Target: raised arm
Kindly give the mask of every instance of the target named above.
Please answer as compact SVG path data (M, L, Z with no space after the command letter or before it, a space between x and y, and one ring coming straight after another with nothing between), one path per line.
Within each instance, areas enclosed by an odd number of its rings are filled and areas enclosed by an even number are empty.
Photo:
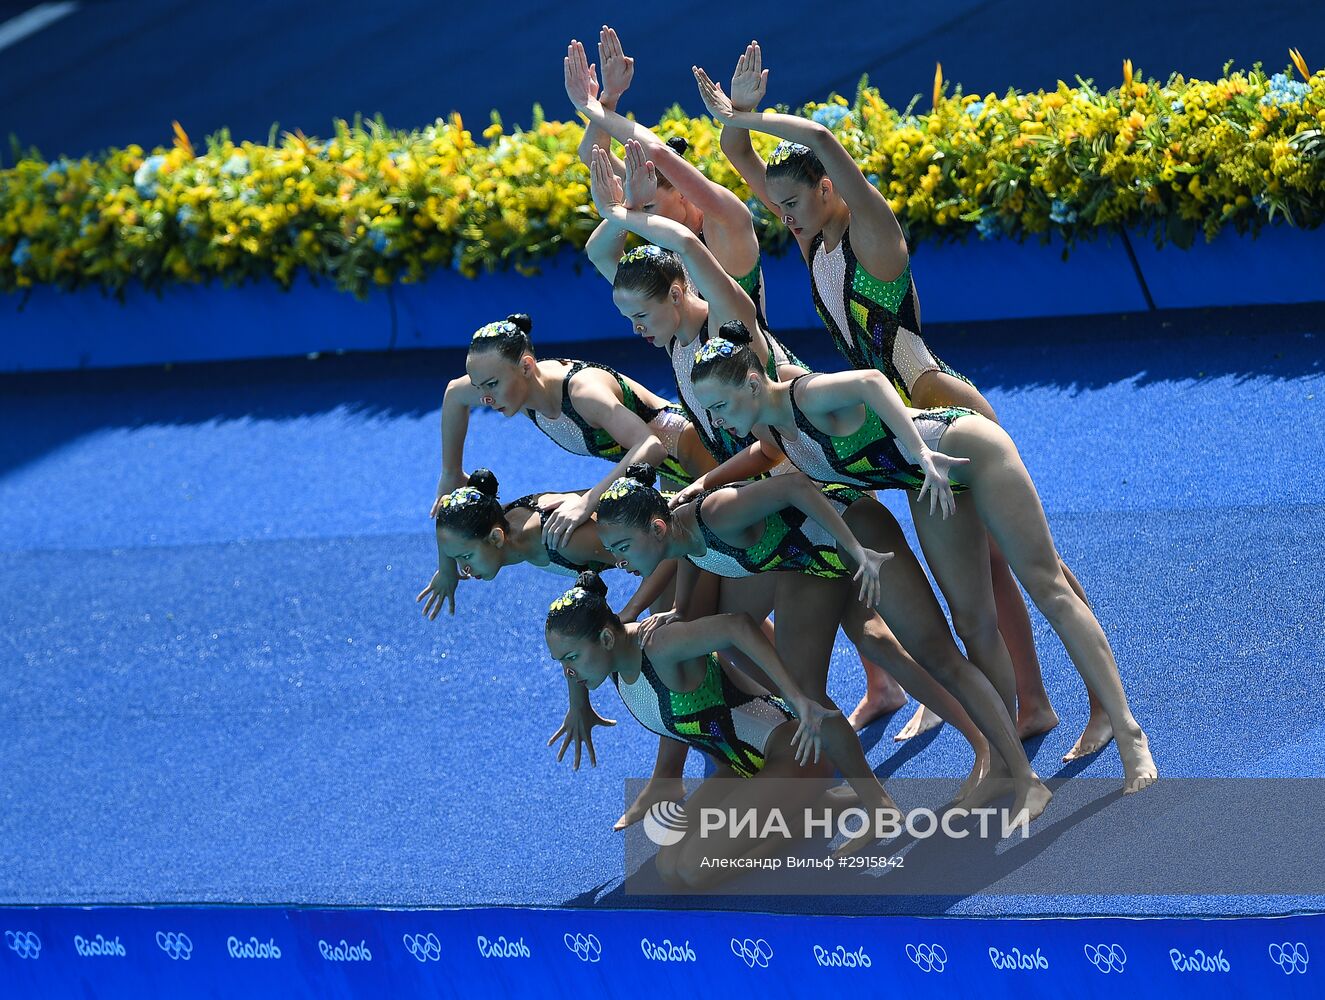
M715 330L728 320L739 319L751 330L759 329L754 304L736 282L716 260L700 239L684 225L663 217L630 210L617 198L612 183L611 166L600 149L596 153L591 171L591 188L595 205L601 216L637 234L649 242L674 251L680 255L699 293L710 304L710 327Z
M759 250L748 208L735 194L704 176L702 172L673 150L653 131L616 113L594 95L596 82L580 42L571 41L564 64L566 90L573 104L588 119L591 128L600 128L622 143L634 140L640 144L646 157L662 172L675 189L704 214L706 239L714 246L714 250L728 266L743 273L752 267L758 258Z
M869 370L809 376L800 383L798 399L804 412L813 415L821 415L861 403L875 412L925 473L925 480L919 493L921 499L929 492L932 514L937 504L946 519L955 509L955 502L949 480L949 472L954 466L967 464L969 459L952 457L928 449L912 421L911 415L894 388L879 371Z
M853 248L870 273L884 279L900 274L905 267L907 258L906 242L900 224L884 196L861 172L855 161L828 128L810 119L771 111L755 112L736 109L732 102L701 68L694 66L693 71L706 107L719 122L748 130L761 131L806 146L815 153L837 192L851 210Z
M622 96L633 78L633 59L624 54L613 30L605 26L600 33L599 55L603 76L603 89L600 95L597 75L593 65L587 67L588 86L591 94L597 98L604 108L615 111ZM578 150L579 157L586 166L590 164L594 147L603 148L611 156L611 135L600 125L590 121L587 125ZM612 157L613 166L618 174L622 173L622 166L618 158Z
M704 491L754 479L769 472L786 458L774 444L760 437L757 441L695 480L674 495L668 503L673 509L693 499Z

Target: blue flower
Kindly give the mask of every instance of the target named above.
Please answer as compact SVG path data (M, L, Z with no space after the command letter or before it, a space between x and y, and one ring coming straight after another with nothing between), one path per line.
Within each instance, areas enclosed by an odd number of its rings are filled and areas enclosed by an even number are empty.
M835 129L850 113L848 109L839 105L830 105L814 111L811 117L814 121L830 129Z
M972 103L965 108L965 113L973 119L978 119L984 111L986 106L984 101L977 101Z
M11 261L14 266L21 267L31 259L30 240L26 237L20 239L17 245L11 255Z
M1269 81L1269 92L1261 98L1261 105L1283 105L1301 102L1309 93L1310 88L1305 82L1294 80L1282 73L1275 73Z
M392 247L388 234L380 228L372 228L369 232L370 240L375 251L386 256L393 256L395 252Z
M459 271L462 265L464 250L465 246L463 242L458 240L453 249L451 264L452 269Z
M1185 102L1180 98L1175 98L1171 106L1173 113L1177 114L1181 114L1185 113Z
M996 212L989 212L981 215L976 228L981 240L997 239L1002 233L1002 227L1001 220Z
M155 197L157 186L157 178L160 168L165 164L165 156L157 154L152 156L145 160L135 173L134 178L134 185L140 197L145 198Z
M176 221L182 232L189 236L193 236L197 234L198 230L197 224L193 221L197 216L192 207L186 204L180 207L176 213Z
M866 178L870 185L878 189L880 178L877 173L870 173Z
M1060 224L1069 224L1077 221L1077 212L1071 208L1069 204L1056 198L1052 203L1050 215L1051 221Z
M246 156L240 153L234 153L226 162L222 167L220 172L228 176L245 176L249 171L249 162Z
M249 188L245 188L240 192L239 200L244 204L251 204L258 199L258 193L255 189Z

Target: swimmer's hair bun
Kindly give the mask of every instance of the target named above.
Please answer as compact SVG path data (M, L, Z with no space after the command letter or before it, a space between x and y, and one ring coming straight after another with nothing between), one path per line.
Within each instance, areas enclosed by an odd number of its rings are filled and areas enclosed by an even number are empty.
M657 472L656 468L646 463L634 463L626 469L626 476L647 487L655 487L657 480Z
M608 588L596 571L587 570L582 572L576 577L575 586L591 594L595 594L603 598L607 596Z
M675 136L666 140L666 145L675 152L678 156L684 156L688 150L690 144L686 138L679 136Z
M508 315L507 321L513 323L523 332L527 335L531 333L532 329L532 320L527 314L519 313Z
M468 478L467 485L478 490L486 496L496 498L499 492L498 480L493 472L485 468L476 469Z
M740 346L752 344L752 335L744 323L740 319L735 319L722 324L720 331L720 336L733 344Z

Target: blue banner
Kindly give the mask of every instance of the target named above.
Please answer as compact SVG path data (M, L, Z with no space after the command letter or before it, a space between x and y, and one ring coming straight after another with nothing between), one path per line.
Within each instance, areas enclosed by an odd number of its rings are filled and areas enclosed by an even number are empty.
M1047 995L1157 997L1232 995L1319 997L1325 990L1325 947L1325 915L1239 918L941 918L804 916L724 912L490 908L439 910L297 909L193 906L189 907L11 907L0 910L0 994L6 997L291 996L530 995L636 996L645 981L652 994L812 995L824 990L883 989L906 996L948 996L972 989L987 997Z

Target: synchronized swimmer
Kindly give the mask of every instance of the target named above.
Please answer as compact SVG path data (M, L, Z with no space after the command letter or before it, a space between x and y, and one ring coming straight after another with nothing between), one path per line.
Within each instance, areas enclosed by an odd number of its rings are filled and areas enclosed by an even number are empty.
M1065 646L1090 695L1090 716L1067 760L1118 744L1127 795L1158 778L1146 735L1133 715L1112 650L1080 584L1058 555L1040 499L1019 454L984 395L926 345L906 238L891 208L827 127L800 117L757 110L769 76L757 41L740 55L728 94L695 66L699 94L722 128L721 149L752 191L791 231L809 268L814 304L848 371L812 373L770 332L759 246L748 206L686 161L684 143L667 142L616 111L634 71L614 31L604 26L599 43L603 90L580 42L571 41L563 65L567 95L589 122L581 148L600 222L585 250L637 337L669 355L679 402L672 403L602 363L536 358L527 315L514 314L473 334L463 376L449 383L442 411L442 473L433 505L439 568L417 599L435 619L464 578L493 579L502 568L522 563L578 577L548 611L544 640L567 680L568 710L550 743L597 761L591 730L615 724L595 712L589 694L610 677L631 714L660 740L654 775L615 827L636 823L656 802L686 798L682 766L692 747L714 760L714 776L690 795L686 805L809 805L822 795L822 782L772 782L769 778L845 778L850 790L828 797L886 811L898 808L873 774L855 731L914 697L921 706L902 737L949 720L970 743L976 762L951 803L971 810L1011 795L1013 816L1029 822L1043 813L1052 795L1032 768L1020 741L1054 728L1059 720L1046 695L1020 583ZM541 492L502 505L493 473L463 471L469 411L477 405L528 418L560 448L612 464L600 481L586 489ZM826 693L829 662L839 627L857 647L866 673L866 693L848 721ZM702 887L728 868L701 865L701 845L689 834L657 855L659 875L671 885ZM880 488L905 491L923 557L951 611L952 627L894 516L872 496ZM614 567L642 578L620 615L608 606L600 573ZM752 858L786 846L736 837L702 852ZM766 162L754 151L751 130L782 139ZM867 830L837 850L860 851L873 841Z

